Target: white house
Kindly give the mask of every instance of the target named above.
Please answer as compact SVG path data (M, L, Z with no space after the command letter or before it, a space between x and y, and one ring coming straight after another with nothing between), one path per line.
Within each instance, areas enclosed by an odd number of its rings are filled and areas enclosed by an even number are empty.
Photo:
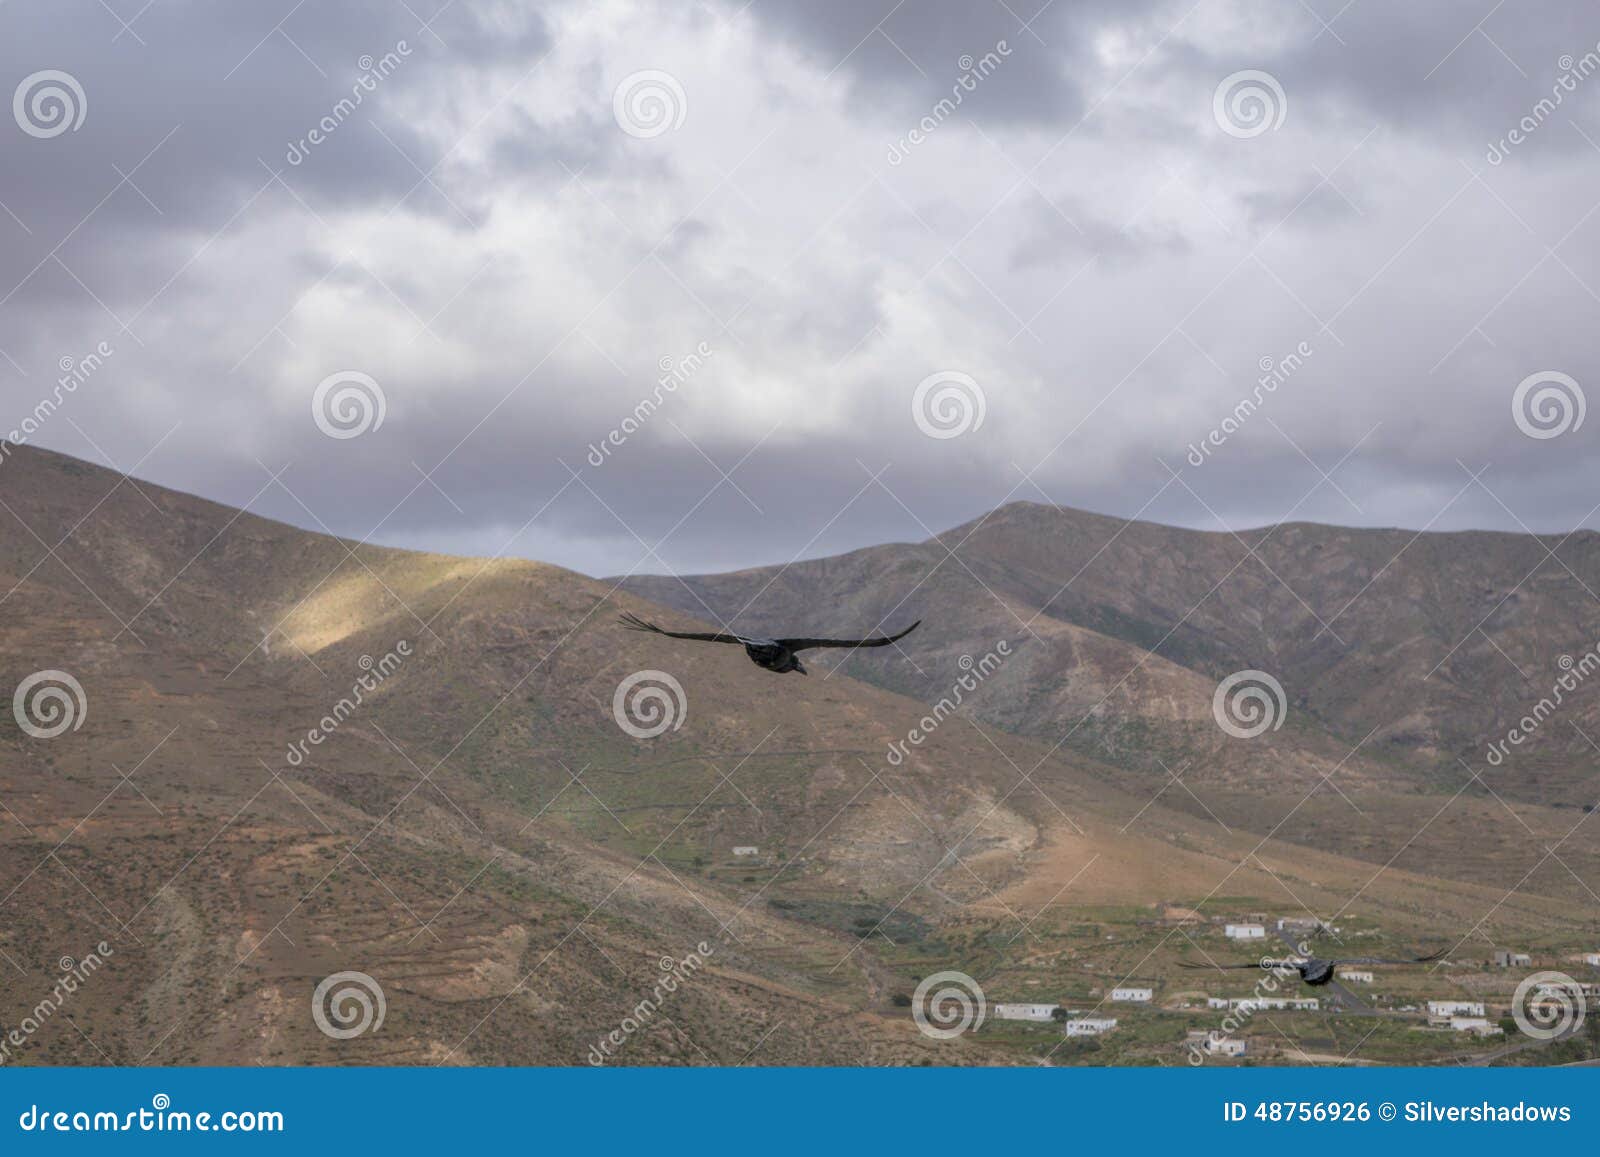
M1482 1017L1451 1017L1449 1026L1456 1032L1471 1032L1480 1036L1484 1036L1500 1034L1504 1031L1498 1024L1494 1024Z
M1065 1032L1066 1037L1079 1037L1099 1035L1114 1030L1119 1022L1116 1018L1080 1018L1080 1019L1066 1021Z
M1445 1018L1464 1017L1483 1017L1485 1013L1485 1005L1481 1002L1453 1001L1427 1001L1427 1009L1430 1016Z
M1220 997L1207 997L1207 1007L1211 1009L1227 1009L1231 1006L1228 998Z
M1246 998L1234 998L1229 1002L1231 1007L1238 1010L1252 1012L1268 1010L1293 1011L1317 1011L1320 1007L1319 998L1257 997Z
M732 850L733 855L737 857L754 857L759 855L759 850L757 846L734 846Z
M1120 987L1112 989L1111 1000L1117 1002L1148 1003L1153 999L1153 989L1146 987Z
M1258 924L1230 924L1225 925L1225 936L1237 940L1257 940L1264 939L1266 934L1265 926Z
M1372 984L1375 976L1371 971L1359 970L1350 970L1340 969L1337 974L1340 980Z
M1203 1045L1204 1050L1211 1055L1234 1057L1243 1056L1246 1052L1246 1041L1238 1039L1220 1036L1214 1034L1207 1037Z
M1032 1021L1050 1021L1054 1012L1058 1006L1053 1004L998 1003L990 1007L991 1014L998 1019Z
M1600 967L1600 953L1589 953L1584 955L1584 962L1589 965L1593 966Z

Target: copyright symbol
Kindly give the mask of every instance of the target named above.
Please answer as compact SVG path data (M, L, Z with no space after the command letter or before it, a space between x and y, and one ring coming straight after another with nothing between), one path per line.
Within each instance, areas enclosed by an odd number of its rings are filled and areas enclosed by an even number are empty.
M1395 1120L1397 1113L1396 1107L1393 1103L1385 1102L1379 1106L1379 1115L1382 1120L1387 1121Z

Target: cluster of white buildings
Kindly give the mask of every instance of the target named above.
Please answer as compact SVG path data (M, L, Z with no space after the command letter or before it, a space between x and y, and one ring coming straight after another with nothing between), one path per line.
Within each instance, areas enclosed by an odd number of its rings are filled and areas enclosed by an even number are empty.
M1456 1032L1468 1032L1481 1036L1500 1035L1504 1029L1487 1018L1485 1003L1478 1001L1461 1001L1439 1000L1425 1002L1429 1025L1437 1027L1447 1027Z
M1311 997L1237 997L1233 998L1209 997L1207 1001L1207 1008L1220 1010L1233 1009L1252 1012L1269 1010L1286 1011L1317 1011L1320 1007L1320 999Z
M1065 1017L1064 1032L1067 1037L1080 1037L1097 1036L1117 1028L1118 1020L1113 1017L1093 1017L1074 1014L1055 1004L997 1003L989 1007L988 1014L997 1019L1034 1022L1050 1022L1059 1016ZM1145 993L1144 1000L1150 1000L1151 989L1132 989L1128 991Z
M1110 999L1115 1002L1136 1003L1150 1003L1153 999L1153 989L1149 987L1127 986L1114 988Z

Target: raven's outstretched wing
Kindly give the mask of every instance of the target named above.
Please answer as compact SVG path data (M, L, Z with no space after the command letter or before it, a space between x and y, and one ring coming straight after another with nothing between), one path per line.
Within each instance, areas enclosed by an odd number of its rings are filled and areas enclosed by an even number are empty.
M618 620L629 629L650 632L673 638L700 641L736 644L744 644L747 640L735 635L717 632L679 632L665 630L626 611Z
M1275 969L1279 968L1296 969L1299 962L1290 960L1264 960L1245 963L1211 963L1188 961L1179 961L1180 967L1196 970L1208 970Z
M778 644L791 652L820 648L848 648L879 647L888 645L906 636L920 625L920 619L903 631L891 636L881 636L864 639L782 638L775 640Z
M1426 963L1441 959L1447 951L1442 949L1431 954L1406 958L1389 958L1367 957L1340 959L1331 962L1336 965L1398 965L1422 963Z

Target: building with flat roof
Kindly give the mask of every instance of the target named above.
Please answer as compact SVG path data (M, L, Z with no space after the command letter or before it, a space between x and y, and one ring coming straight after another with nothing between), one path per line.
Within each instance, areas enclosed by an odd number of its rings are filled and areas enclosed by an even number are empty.
M1118 1022L1117 1018L1080 1018L1066 1021L1065 1032L1066 1037L1083 1037L1100 1035L1113 1030L1117 1027Z
M1485 1013L1485 1006L1482 1002L1462 1001L1427 1001L1427 1010L1430 1016L1447 1018L1452 1017L1483 1017Z
M1059 1005L1050 1004L998 1003L990 1006L990 1014L998 1019L1032 1021L1050 1021Z
M1270 1010L1283 1011L1317 1011L1320 1007L1319 998L1305 997L1247 997L1230 999L1229 1005L1234 1009L1253 1012Z

